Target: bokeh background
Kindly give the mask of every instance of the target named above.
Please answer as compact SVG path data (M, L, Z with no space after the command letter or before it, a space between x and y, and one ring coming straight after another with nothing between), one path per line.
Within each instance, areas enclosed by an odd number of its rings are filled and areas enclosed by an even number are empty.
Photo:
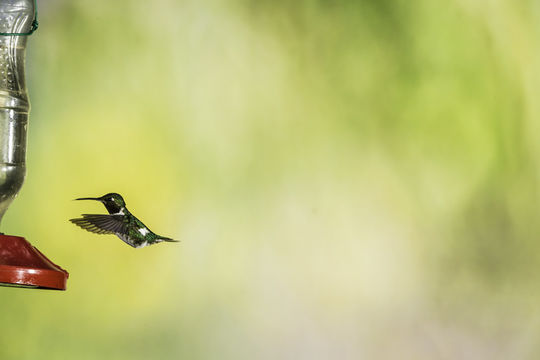
M138 0L96 1L38 0L40 27L27 44L27 81L32 104L28 142L27 182L2 221L2 232L24 236L70 274L67 292L0 288L0 359L537 359L540 355L540 228L539 217L540 137L540 3L533 1L430 0L394 1ZM123 194L131 210L155 232L183 241L134 250L113 236L100 236L82 231L67 221L80 214L105 211L99 203L71 201L74 197L97 196L113 191Z

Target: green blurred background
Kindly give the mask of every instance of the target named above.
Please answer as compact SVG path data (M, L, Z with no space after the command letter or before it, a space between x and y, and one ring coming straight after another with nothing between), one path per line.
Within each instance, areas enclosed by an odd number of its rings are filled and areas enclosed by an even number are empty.
M79 1L38 1L40 28L28 41L27 79L32 105L28 142L28 169L26 183L2 222L3 232L24 236L70 274L67 292L0 288L0 359L537 359L540 355L540 225L538 221L540 162L540 4L534 1L415 0L299 1L236 0L232 1ZM99 203L71 201L78 196L99 196L112 191L123 194L130 209L154 231L183 241L134 250L113 236L100 236L82 231L66 221L82 213L105 212Z

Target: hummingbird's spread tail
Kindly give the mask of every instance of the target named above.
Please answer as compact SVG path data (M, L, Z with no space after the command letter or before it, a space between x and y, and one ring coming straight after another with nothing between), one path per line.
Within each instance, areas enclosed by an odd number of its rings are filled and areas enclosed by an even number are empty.
M164 237L158 237L158 240L162 240L166 242L180 242L179 240L175 240L170 238Z

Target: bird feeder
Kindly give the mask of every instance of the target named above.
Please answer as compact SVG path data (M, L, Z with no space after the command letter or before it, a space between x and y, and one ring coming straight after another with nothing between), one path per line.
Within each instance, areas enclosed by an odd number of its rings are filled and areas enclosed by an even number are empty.
M25 162L26 154L26 137L29 111L30 107L26 88L24 67L27 38L37 29L37 22L35 2L31 0L0 0L0 221L22 186L26 172ZM22 237L5 235L0 233L0 285L7 286L65 290L68 272L56 265Z

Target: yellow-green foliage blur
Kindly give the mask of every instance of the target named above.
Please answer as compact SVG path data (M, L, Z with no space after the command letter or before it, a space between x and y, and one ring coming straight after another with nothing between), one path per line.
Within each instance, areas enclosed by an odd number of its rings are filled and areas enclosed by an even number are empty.
M219 0L202 1L144 0L101 1L38 1L40 29L28 39L27 83L32 105L28 139L26 183L3 219L1 231L24 237L70 273L67 292L0 288L0 360L69 359L536 359L540 357L540 48L540 6L536 1L400 0L315 1ZM77 197L102 195L108 192L121 192L130 210L157 233L182 240L134 250L114 236L87 233L67 221L84 213L105 213L100 203L71 201Z

